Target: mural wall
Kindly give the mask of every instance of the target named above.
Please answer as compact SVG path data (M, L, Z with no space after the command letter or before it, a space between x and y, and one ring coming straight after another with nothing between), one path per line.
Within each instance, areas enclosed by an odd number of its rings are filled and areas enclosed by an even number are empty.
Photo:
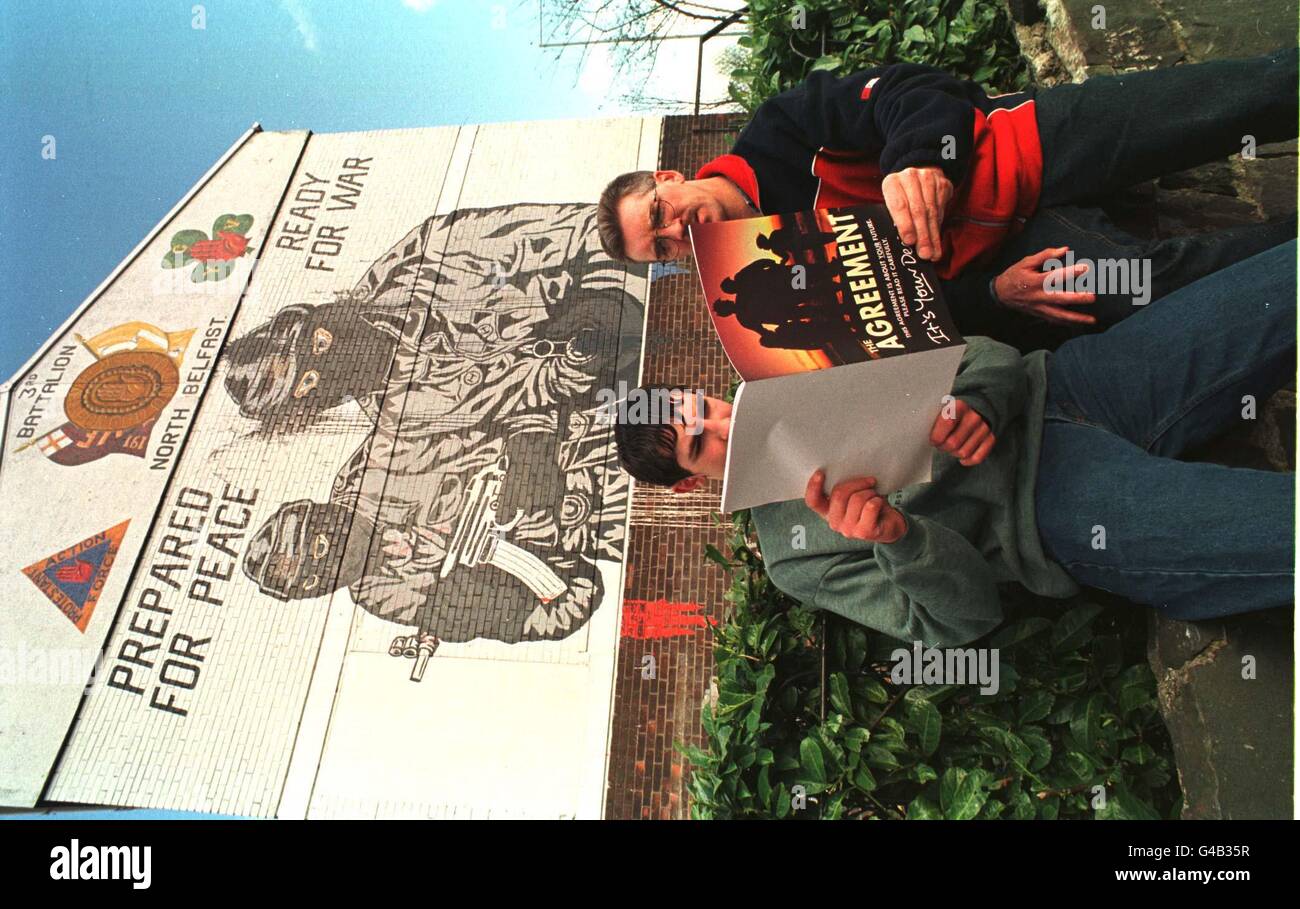
M647 282L600 252L593 203L609 173L655 165L657 121L611 120L319 135L254 133L10 392L0 493L23 504L4 515L5 635L36 653L71 647L97 663L67 680L37 684L26 663L0 697L0 765L7 804L47 800L178 808L266 816L598 816L602 810L629 497L607 427L596 419L597 390L637 380ZM142 290L165 274L173 294Z

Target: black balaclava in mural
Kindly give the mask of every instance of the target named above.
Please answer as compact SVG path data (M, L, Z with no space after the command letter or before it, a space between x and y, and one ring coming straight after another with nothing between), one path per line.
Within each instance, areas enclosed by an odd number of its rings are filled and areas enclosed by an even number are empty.
M251 539L244 563L244 572L257 582L262 591L282 600L318 597L354 583L363 576L373 528L368 521L341 504L299 500L283 504Z
M358 316L356 308L338 302L318 305L295 305L279 310L274 319L231 343L226 358L229 368L224 385L244 417L259 418L323 411L354 399L384 385L397 342Z

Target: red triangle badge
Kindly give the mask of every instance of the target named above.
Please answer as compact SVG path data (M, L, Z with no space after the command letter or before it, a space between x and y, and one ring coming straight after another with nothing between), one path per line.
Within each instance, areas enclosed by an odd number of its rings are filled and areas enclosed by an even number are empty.
M24 568L23 572L60 610L79 630L84 633L128 526L128 520Z

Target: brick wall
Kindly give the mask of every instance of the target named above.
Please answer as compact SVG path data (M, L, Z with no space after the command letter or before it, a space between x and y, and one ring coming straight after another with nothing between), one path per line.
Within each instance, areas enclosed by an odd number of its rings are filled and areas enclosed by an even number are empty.
M639 484L634 494L627 558L625 597L616 679L606 817L672 819L690 816L685 784L690 765L673 747L673 740L701 744L700 711L713 671L711 637L704 623L722 618L727 575L717 566L703 558L707 542L721 547L726 534L709 517L718 506L718 484L710 484L704 491L680 495ZM677 382L719 397L735 378L701 303L699 280L692 261L676 263L685 273L653 275L648 307L643 382ZM665 118L659 155L660 168L679 170L689 178L707 161L728 151L744 118L734 115Z

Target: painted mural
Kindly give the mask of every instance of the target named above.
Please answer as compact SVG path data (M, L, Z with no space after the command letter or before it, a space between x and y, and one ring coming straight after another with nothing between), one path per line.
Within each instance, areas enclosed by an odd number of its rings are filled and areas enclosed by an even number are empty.
M95 608L129 523L128 520L25 567L22 571L36 586L73 624L83 635Z
M489 639L510 642L563 639L586 623L604 594L595 559L620 560L628 489L612 448L609 426L598 423L594 391L616 381L620 329L640 306L622 287L623 270L592 250L593 205L519 205L431 216L395 244L354 286L329 303L291 305L229 345L224 387L244 416L280 433L308 433L314 416L355 402L374 423L374 431L324 487L321 499L286 502L255 533L241 566L262 592L281 600L311 600L347 587L356 603L377 617L414 631L394 637L391 655L417 660L411 677L418 680L439 643Z
M193 262L197 263L191 271L191 281L196 282L225 280L233 271L238 259L250 252L248 233L255 219L251 214L222 214L214 221L210 237L203 230L187 229L176 232L171 239L169 251L162 258L162 268L180 268Z
M74 333L78 341L96 359L73 380L64 398L65 423L16 449L15 453L34 447L53 462L65 466L78 466L116 452L144 459L154 425L180 386L180 366L194 329L166 332L146 322L132 321L104 330L88 339Z
M0 687L0 799L168 808L256 816L597 816L603 803L630 495L607 422L600 418L601 391L637 382L649 280L602 253L593 202L600 190L593 172L557 173L555 164L587 153L623 169L654 157L658 134L638 121L606 121L578 130L564 122L329 134L250 132L10 385L0 485L28 509L5 517L3 590L15 606L1 616L0 673L9 655L66 650L84 667L62 684ZM654 618L646 634L677 633L677 626Z
M246 132L154 229L141 238L115 234L112 243L134 248L0 390L0 501L0 599L7 607L0 611L0 805L30 807L52 790L64 749L78 747L77 723L95 714L87 692L104 690L109 662L121 679L123 664L141 673L150 666L184 692L189 670L169 648L182 649L184 633L161 607L127 615L124 608L138 579L150 571L144 555L166 537L155 520L196 431L195 416L209 395L209 380L264 243L258 227L271 223L307 142L306 133L263 133L255 127ZM89 757L70 760L68 778L87 788L72 800L131 805L135 797L102 775L95 761L139 733L117 716ZM212 431L212 417L198 435Z

